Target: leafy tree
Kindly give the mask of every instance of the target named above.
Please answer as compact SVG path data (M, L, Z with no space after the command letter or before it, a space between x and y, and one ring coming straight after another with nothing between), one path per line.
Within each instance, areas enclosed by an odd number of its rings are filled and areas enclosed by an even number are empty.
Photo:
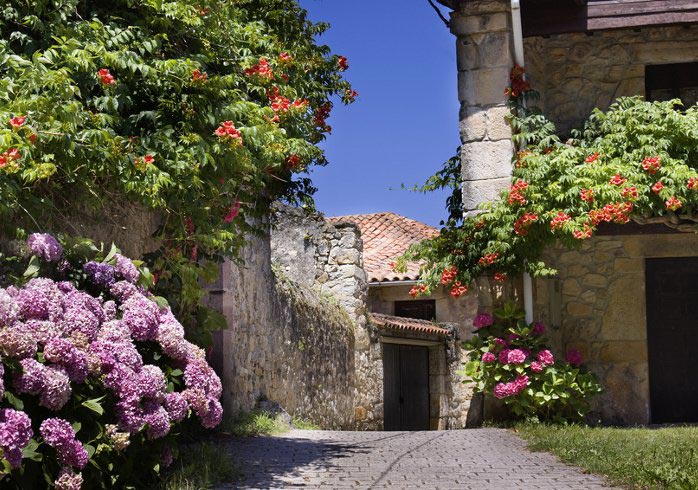
M199 258L215 259L236 253L246 233L254 232L254 218L266 214L271 200L284 199L295 204L312 205L313 187L307 172L313 166L328 163L317 145L331 130L326 121L336 97L349 104L357 96L341 73L349 67L346 58L331 54L328 47L315 42L328 25L312 23L294 0L8 0L0 10L0 233L11 236L28 231L70 230L77 209L106 217L126 202L157 212L162 221L156 235L163 247L147 259L160 278L159 291L175 302L180 316L190 313L201 318L199 280L212 280L216 267L200 265Z

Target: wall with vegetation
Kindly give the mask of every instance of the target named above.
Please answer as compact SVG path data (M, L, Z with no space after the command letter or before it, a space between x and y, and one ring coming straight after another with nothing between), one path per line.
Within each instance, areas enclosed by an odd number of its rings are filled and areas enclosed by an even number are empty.
M527 72L532 84L541 93L541 99L536 103L555 124L561 133L567 133L570 129L580 126L594 108L606 109L616 99L623 96L645 95L645 65L695 62L698 49L698 26L682 26L654 27L596 32L591 35L584 33L565 34L525 39L525 57Z

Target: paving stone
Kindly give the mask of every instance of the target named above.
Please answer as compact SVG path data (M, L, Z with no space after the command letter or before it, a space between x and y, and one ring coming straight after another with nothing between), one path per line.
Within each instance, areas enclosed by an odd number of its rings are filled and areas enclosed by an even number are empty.
M535 453L527 450L525 442L509 430L489 428L451 431L393 432L294 431L279 437L233 438L226 442L226 448L238 462L244 474L241 481L219 485L220 489L266 489L291 488L322 489L326 488L401 489L425 488L434 489L484 489L488 490L521 489L589 490L609 488L608 483L601 477L581 473L578 468L567 465L548 453Z

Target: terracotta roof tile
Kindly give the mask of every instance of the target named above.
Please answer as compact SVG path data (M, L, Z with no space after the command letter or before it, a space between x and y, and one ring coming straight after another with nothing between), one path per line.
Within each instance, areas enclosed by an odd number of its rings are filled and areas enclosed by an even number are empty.
M411 244L439 235L438 230L425 224L391 212L378 213L341 216L328 218L329 223L336 224L346 222L353 223L360 227L364 250L363 255L365 268L369 282L378 282L415 280L419 279L419 263L409 263L406 273L398 273L390 269L389 263L397 257L403 254Z
M375 313L370 313L369 316L371 322L375 325L380 327L424 333L428 333L446 336L451 332L448 329L440 327L429 321L409 318L398 317Z

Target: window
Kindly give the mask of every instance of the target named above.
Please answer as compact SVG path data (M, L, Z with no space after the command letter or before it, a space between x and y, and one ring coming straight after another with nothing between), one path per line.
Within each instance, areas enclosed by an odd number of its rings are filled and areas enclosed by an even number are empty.
M645 71L646 97L647 101L663 101L675 98L680 98L686 107L696 104L698 101L698 63L683 63L681 64L671 64L647 66Z
M395 301L395 316L407 318L421 319L424 320L435 320L435 300L412 300L410 301Z

